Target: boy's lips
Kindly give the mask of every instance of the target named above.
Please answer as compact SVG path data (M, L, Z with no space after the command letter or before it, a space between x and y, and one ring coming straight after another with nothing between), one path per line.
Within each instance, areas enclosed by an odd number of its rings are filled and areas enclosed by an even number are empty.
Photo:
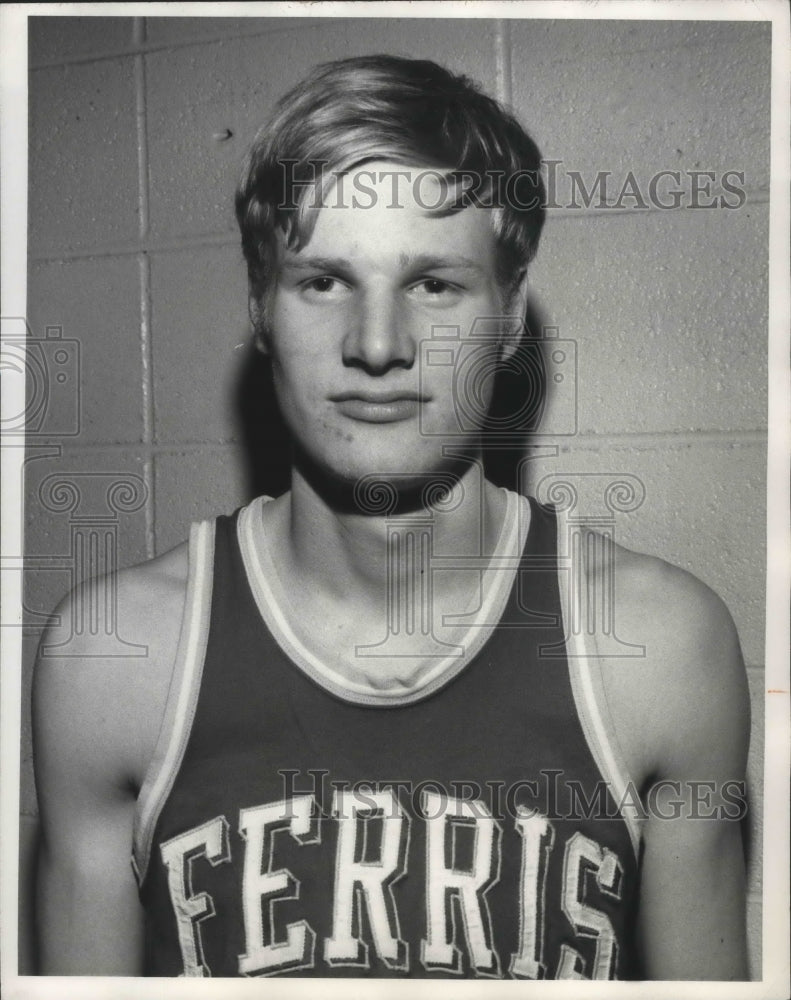
M409 390L382 392L355 390L332 395L330 399L341 413L348 418L369 423L389 423L410 419L417 415L420 405L427 401L426 397L417 392Z

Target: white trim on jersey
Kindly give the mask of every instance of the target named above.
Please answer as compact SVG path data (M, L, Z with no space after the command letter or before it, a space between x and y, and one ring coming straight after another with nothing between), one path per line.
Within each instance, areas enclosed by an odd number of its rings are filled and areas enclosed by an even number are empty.
M433 657L436 661L414 686L395 685L384 691L345 678L326 664L306 646L296 633L285 610L289 605L279 585L277 572L262 531L261 497L255 500L240 512L238 524L238 539L250 587L262 617L280 647L292 661L317 683L336 696L356 704L406 705L426 697L451 681L479 651L496 628L505 610L519 566L531 519L527 498L505 489L507 503L505 520L492 557L481 571L482 606L470 617L475 619L456 641L461 648L448 655Z
M174 670L167 697L164 716L153 757L139 794L135 811L132 865L139 883L144 881L149 860L154 829L160 812L173 786L191 731L200 689L209 630L213 580L215 521L205 521L191 525L189 545L187 593Z
M559 572L559 589L568 664L572 690L579 718L592 756L609 788L629 833L635 853L639 859L642 819L637 809L637 790L630 778L607 703L601 672L602 655L597 650L595 632L589 632L581 626L581 610L584 606L583 584L587 579L584 564L585 545L581 545L578 550L584 566L568 566L564 577ZM558 564L570 538L568 519L563 511L557 513L557 528ZM594 582L594 591L602 584ZM569 551L569 561L574 558Z

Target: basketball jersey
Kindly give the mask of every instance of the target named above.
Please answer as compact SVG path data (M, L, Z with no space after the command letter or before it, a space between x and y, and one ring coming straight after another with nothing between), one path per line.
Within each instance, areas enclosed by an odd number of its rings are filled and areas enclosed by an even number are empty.
M461 561L481 579L479 602L458 619L469 624L462 643L445 648L426 631L427 667L417 688L370 690L345 681L301 642L256 533L262 532L261 498L232 516L192 526L187 600L177 662L156 753L139 797L132 859L146 916L145 974L161 976L362 976L610 979L635 976L633 939L640 838L634 798L598 689L596 662L570 630L557 538L564 530L553 510L508 492L505 523L492 559ZM391 627L380 643L356 650L361 657L398 649L399 629Z

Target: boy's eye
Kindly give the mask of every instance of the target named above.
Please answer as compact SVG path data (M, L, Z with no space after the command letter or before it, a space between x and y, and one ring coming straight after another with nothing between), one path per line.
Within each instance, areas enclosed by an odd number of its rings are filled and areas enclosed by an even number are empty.
M349 292L349 285L335 277L327 275L318 275L301 282L299 286L300 292L308 301L316 302L320 299L326 304L337 301Z
M438 279L426 279L420 284L429 295L437 295L442 293L451 289L450 285L443 281Z
M412 294L425 303L448 305L457 301L462 292L459 286L441 279L428 277L417 281L411 288Z
M324 276L320 276L312 279L306 283L304 287L316 292L323 293L334 291L337 284L336 279Z

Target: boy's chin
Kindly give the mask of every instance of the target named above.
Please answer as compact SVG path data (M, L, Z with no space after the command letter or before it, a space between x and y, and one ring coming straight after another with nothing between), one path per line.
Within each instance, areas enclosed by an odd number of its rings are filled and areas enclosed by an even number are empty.
M349 511L370 515L394 514L431 506L444 506L446 501L474 460L443 456L440 452L424 462L416 461L414 455L411 462L390 456L381 456L379 461L347 463L334 467L324 462L319 463L303 453L296 464L313 489L331 504Z
M354 487L354 505L359 513L372 516L407 514L428 509L450 510L455 508L463 496L463 489L459 483L464 470L444 469L417 474L385 475L370 474L358 480Z

